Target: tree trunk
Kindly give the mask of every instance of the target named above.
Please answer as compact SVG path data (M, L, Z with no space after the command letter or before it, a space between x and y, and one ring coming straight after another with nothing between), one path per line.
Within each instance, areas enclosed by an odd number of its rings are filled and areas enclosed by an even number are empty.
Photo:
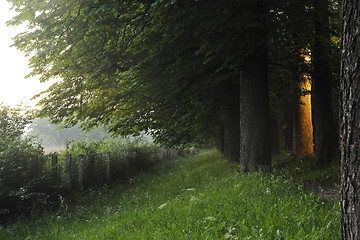
M280 124L280 120L274 117L270 117L271 129L270 131L271 135L271 153L275 154L279 154L281 149L281 141Z
M229 125L228 127L225 120L224 125L224 137L223 141L224 143L224 148L223 155L225 159L229 159L230 157L230 130Z
M262 167L269 168L271 163L270 151L269 106L267 67L267 57L265 53L261 54L249 56L244 62L241 69L240 78L240 168L244 171L254 171Z
M225 134L226 140L225 138L226 153L225 157L231 162L238 162L239 160L239 156L240 134L240 129L239 122L240 118L239 109L239 105L235 104L237 105L229 106L229 113L225 121Z
M215 133L216 147L219 152L224 153L224 134L225 136L224 129L224 124L222 121L216 129L215 128Z
M248 1L252 3L247 6L247 14L252 17L248 19L251 22L244 21L244 26L247 28L248 34L254 36L253 41L255 41L254 48L247 52L242 61L240 68L240 171L255 171L260 168L271 169L270 138L270 127L269 104L268 74L267 51L267 33L266 16L267 10L266 1L262 0L257 1Z
M350 240L360 239L360 176L359 172L360 166L360 111L360 70L359 66L360 46L359 42L360 36L360 6L358 0L343 0L343 31L341 63L341 96L340 123L340 139L341 161L340 167L341 181L341 223L342 239Z
M312 93L311 97L312 103L312 119L313 125L314 147L315 160L317 164L324 166L328 165L332 160L338 158L338 150L337 127L335 123L334 115L332 106L331 91L331 65L329 56L331 53L330 32L328 6L328 0L314 0L315 35L314 46L312 53L312 60L314 69L312 79Z
M293 146L292 150L293 154L297 157L301 157L308 156L313 154L313 134L312 136L313 131L311 117L311 104L310 95L303 92L303 90L310 91L310 83L308 78L305 75L302 84L301 82L301 86L300 95L298 101L294 109L294 116L293 121L294 119L293 130Z
M284 149L287 150L291 150L293 145L293 131L294 119L293 121L294 116L293 111L293 107L290 107L285 114L284 119L285 128L283 129L284 141Z

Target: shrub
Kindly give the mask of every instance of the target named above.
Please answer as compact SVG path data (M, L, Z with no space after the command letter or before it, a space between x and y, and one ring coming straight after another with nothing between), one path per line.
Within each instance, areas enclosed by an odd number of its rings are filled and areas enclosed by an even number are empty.
M37 175L38 173L35 168L41 171L41 167L34 165L32 161L39 156L43 155L43 149L34 137L24 137L24 134L26 126L31 120L30 114L24 110L11 108L6 106L0 105L0 207L0 216L11 214L21 211L25 211L29 210L31 206L40 199L43 201L47 197L45 193L41 192L33 191L38 184Z

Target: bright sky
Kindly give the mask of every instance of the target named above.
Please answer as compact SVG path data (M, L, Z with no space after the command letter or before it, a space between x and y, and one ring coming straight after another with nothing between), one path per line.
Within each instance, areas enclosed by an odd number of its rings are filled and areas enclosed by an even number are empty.
M10 46L12 43L12 38L18 33L25 31L24 27L7 27L5 23L12 18L15 13L9 9L10 5L4 0L0 0L0 102L13 107L22 102L27 106L34 106L38 100L29 101L33 96L49 87L52 83L40 83L37 78L23 78L31 71L28 67L28 61L24 54L15 48Z

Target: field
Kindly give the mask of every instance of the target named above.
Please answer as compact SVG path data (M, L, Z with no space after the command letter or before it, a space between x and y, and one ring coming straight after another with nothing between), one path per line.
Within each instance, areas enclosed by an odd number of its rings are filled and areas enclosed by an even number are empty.
M30 217L24 217L0 229L0 239L190 239L340 239L340 207L337 202L325 200L310 193L304 192L303 188L286 177L262 172L239 174L236 165L230 164L216 151L204 151L197 155L185 158L177 158L163 162L150 172L144 172L126 183L77 193L68 200L59 195L59 209L39 213L35 210Z

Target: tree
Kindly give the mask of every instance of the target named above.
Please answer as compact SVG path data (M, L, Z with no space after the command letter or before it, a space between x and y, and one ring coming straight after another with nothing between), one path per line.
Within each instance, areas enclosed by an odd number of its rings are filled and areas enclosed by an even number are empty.
M240 80L240 167L246 171L252 171L256 170L260 167L270 167L271 162L270 155L269 101L268 84L267 59L267 46L266 13L267 9L264 1L253 1L244 11L251 16L247 16L247 32L251 37L257 46L252 53L248 54L243 60L241 67Z
M332 160L337 159L338 154L338 141L336 131L338 129L335 123L332 99L332 76L331 57L332 51L331 47L330 32L329 17L330 17L328 0L314 0L314 21L315 25L314 44L312 51L312 62L313 66L311 98L312 104L312 113L314 144L314 151L316 163L323 166L328 164Z
M220 41L221 33L212 25L204 21L217 15L217 20L224 17L219 14L225 9L230 9L234 2L226 4L185 1L145 1L94 2L65 4L50 2L44 4L41 0L29 5L13 1L20 14L14 20L14 24L28 20L35 30L18 36L15 45L29 54L33 55L31 62L33 69L32 74L41 74L43 82L52 77L58 77L62 79L43 94L41 116L50 116L54 122L65 122L72 126L80 120L87 126L102 124L107 126L110 131L122 135L138 133L139 131L152 129L154 135L162 139L175 131L170 130L173 125L192 133L192 140L199 131L197 126L207 125L207 122L213 123L214 119L208 119L201 124L194 124L190 127L182 124L191 118L189 113L197 112L199 119L204 119L209 111L219 112L222 104L210 105L221 97L211 96L222 83L229 81L232 73L224 67L227 57L219 56L221 49L214 51L209 41ZM235 10L223 18L230 23ZM213 31L214 38L204 35L206 30ZM197 31L189 31L189 29L200 29Z
M32 74L40 74L42 82L55 77L61 79L42 95L40 116L51 117L53 122L65 122L70 126L82 121L84 128L104 124L110 132L122 135L135 134L145 130L151 132L157 140L170 145L184 143L183 139L192 142L202 141L209 138L205 130L212 132L222 123L229 134L225 134L230 160L238 161L242 144L244 152L242 163L247 170L255 170L261 165L269 165L270 155L268 148L268 102L266 46L267 36L265 32L266 8L266 1L204 1L176 1L172 0L142 1L94 1L82 2L52 1L45 2L38 0L30 3L15 1L11 1L19 13L9 24L17 24L27 21L31 30L15 37L15 45L31 57ZM240 119L240 101L239 94L242 81L259 99L244 96L242 105L258 111L254 116L251 111L244 113L245 119ZM261 153L254 158L248 158L249 150ZM255 141L246 141L253 138L252 132L258 134ZM251 124L252 117L256 117L257 124ZM248 64L248 59L257 69L248 70L254 66ZM244 126L244 131L239 131L241 122ZM244 133L244 139L240 142L240 133ZM249 132L244 132L249 123ZM259 71L260 75L253 75Z
M43 154L43 150L41 146L34 141L34 138L24 136L26 126L31 122L31 114L24 109L16 108L11 108L0 104L0 207L0 216L16 212L29 198L36 197L36 194L28 194L28 187L35 183L31 181L34 177L31 171L30 162L33 157L37 157Z
M277 142L280 140L274 138L276 135L281 137L283 146L286 150L291 150L294 155L298 155L301 152L299 148L299 142L306 143L301 137L305 136L300 131L299 124L299 108L303 106L299 98L309 97L309 91L303 91L304 82L309 76L311 69L309 61L305 61L304 56L307 55L311 44L313 34L312 29L311 9L312 1L272 1L269 6L270 10L269 19L269 37L270 41L269 48L269 76L270 98L270 110L273 121L278 122L280 133L272 132L272 142Z
M20 13L13 23L29 20L31 28L38 27L35 31L18 35L15 45L29 54L34 53L31 62L33 69L32 74L40 74L43 82L52 77L58 77L62 80L52 86L43 96L43 109L39 114L43 116L51 116L53 122L59 123L63 121L70 126L82 121L85 127L101 124L106 125L110 131L120 135L134 134L152 127L157 130L154 134L162 133L165 128L160 124L170 124L183 118L187 106L198 106L196 102L201 96L195 91L204 87L203 81L219 67L213 64L202 65L204 53L198 52L200 45L196 36L187 30L195 28L195 11L199 8L198 4L187 3L181 4L174 1L121 1L115 2L101 1L66 4L38 1L31 4L14 3ZM198 17L204 17L205 11Z
M312 119L314 127L315 154L319 164L321 158L325 163L336 157L336 138L334 134L336 128L335 119L337 107L337 77L339 58L337 47L338 36L337 29L337 19L334 15L338 8L336 1L307 1L291 1L271 2L270 9L270 38L273 44L269 44L270 80L270 102L272 117L277 118L281 126L284 142L287 149L292 149L293 154L298 156L304 154L298 146L305 142L301 135L310 135L311 128L304 129L298 128L299 116L297 109L304 107L299 98L306 94L312 98ZM303 91L304 76L309 79L312 85L312 91ZM311 61L304 61L304 51L311 57ZM311 145L306 152L313 153ZM330 147L329 151L325 150Z
M313 148L314 147L313 140L313 128L312 121L311 94L310 96L311 87L310 78L308 74L304 73L303 76L298 76L301 80L300 88L298 96L298 100L295 107L294 112L294 121L293 130L294 128L293 137L293 153L295 157L313 156ZM304 55L304 61L309 62L309 55Z
M360 50L359 46L360 30L360 7L357 1L353 0L344 0L343 5L342 43L341 46L342 51L341 58L341 97L340 120L340 139L341 161L340 166L341 188L341 223L342 239L360 239L360 180L359 176L360 160L359 150L360 142L360 127L359 123L360 119L360 70L358 67Z

